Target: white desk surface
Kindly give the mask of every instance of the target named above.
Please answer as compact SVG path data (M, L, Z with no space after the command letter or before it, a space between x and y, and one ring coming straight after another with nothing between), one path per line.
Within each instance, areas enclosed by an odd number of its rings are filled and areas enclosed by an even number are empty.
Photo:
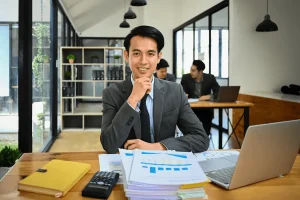
M249 93L245 93L247 92L241 94L251 95L255 96L268 98L281 100L293 102L300 103L300 96L298 95L292 95L280 93L264 93L260 92L254 93L256 92Z

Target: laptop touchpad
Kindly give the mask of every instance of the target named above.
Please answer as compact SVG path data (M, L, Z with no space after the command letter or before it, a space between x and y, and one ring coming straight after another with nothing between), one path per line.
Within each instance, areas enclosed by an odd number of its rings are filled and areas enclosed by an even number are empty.
M229 156L213 159L208 160L204 161L200 161L199 163L202 168L204 172L207 172L216 170L224 168L232 167L235 166L238 158L238 155L233 155Z

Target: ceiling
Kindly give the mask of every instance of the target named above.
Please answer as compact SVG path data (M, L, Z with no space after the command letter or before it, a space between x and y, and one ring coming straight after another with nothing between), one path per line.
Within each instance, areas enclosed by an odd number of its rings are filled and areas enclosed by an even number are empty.
M129 0L73 0L60 0L60 2L65 10L65 11L74 27L78 33L80 33L90 28L104 20L120 10L125 10L125 1L127 5L128 10Z

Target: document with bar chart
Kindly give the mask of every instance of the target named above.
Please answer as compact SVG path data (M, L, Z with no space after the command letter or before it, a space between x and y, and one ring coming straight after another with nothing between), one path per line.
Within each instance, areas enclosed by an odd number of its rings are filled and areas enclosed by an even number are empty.
M130 174L130 181L133 182L149 184L166 185L173 185L190 184L204 182L208 181L208 180L201 167L200 167L194 154L190 152L174 152L166 151L158 152L152 151L135 150L132 165L131 172L135 172Z

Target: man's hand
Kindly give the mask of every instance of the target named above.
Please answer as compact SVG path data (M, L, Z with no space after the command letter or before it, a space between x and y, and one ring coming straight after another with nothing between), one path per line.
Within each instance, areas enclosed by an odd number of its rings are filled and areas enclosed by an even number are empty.
M124 148L130 150L136 149L149 150L166 150L166 149L162 144L158 143L148 143L142 140L138 139L134 139L132 140L126 140L128 141L124 144Z
M136 108L138 102L142 99L145 94L150 92L152 88L152 84L150 78L142 77L143 78L135 79L135 80L131 94L129 97L127 102L134 108Z
M209 95L204 95L200 97L199 100L199 101L203 101L208 100L212 97Z

